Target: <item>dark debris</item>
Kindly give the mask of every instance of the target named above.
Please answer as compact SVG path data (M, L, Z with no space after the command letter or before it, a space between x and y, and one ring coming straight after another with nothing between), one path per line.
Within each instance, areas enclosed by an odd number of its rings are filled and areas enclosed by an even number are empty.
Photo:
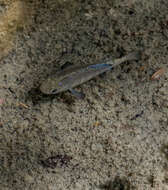
M126 178L121 178L118 176L116 176L113 181L109 181L105 184L100 186L101 189L110 190L132 190L134 189L132 185L130 183Z
M48 158L45 160L40 160L41 165L46 168L51 168L53 169L57 167L68 167L69 164L71 159L73 158L71 156L63 155L59 155L59 154L55 156L52 156Z

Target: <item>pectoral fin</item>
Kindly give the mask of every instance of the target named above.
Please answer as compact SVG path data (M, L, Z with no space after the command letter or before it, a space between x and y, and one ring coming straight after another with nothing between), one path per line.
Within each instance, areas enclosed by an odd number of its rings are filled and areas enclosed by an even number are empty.
M76 97L80 99L84 99L85 95L81 92L79 92L73 89L69 89L72 94Z

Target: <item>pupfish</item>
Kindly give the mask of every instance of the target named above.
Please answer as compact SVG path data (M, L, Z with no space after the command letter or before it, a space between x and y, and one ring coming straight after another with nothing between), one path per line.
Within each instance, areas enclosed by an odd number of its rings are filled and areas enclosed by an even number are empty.
M139 60L140 58L140 53L141 52L138 51L130 53L128 55L112 60L96 64L89 64L78 66L69 66L69 67L62 70L60 70L50 76L40 85L40 89L42 93L47 94L57 94L68 90L74 95L79 98L84 98L84 94L75 90L74 89L74 88L83 83L105 72L110 70L116 66L127 61L135 60Z

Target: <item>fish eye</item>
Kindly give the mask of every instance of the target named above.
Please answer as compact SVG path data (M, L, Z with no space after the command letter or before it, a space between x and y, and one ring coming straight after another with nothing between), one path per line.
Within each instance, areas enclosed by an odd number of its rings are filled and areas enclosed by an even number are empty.
M57 93L57 89L55 89L51 91L52 94L56 94Z

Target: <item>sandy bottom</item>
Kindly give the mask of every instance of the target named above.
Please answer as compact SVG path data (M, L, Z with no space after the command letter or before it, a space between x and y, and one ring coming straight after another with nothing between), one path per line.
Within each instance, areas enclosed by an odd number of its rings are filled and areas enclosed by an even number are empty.
M15 48L0 62L0 189L7 190L97 190L105 189L112 190L164 190L168 189L168 71L168 29L167 0L103 0L65 0L59 1L51 0L41 1L41 6L37 11L29 33L18 32ZM55 96L44 96L37 90L40 83L52 72L65 64L75 64L97 63L110 58L120 57L135 50L141 50L143 54L141 60L126 63L116 68L104 75L96 78L80 86L77 90L84 92L87 97L83 100L78 100L68 92ZM165 72L157 79L151 80L151 76L162 67Z

